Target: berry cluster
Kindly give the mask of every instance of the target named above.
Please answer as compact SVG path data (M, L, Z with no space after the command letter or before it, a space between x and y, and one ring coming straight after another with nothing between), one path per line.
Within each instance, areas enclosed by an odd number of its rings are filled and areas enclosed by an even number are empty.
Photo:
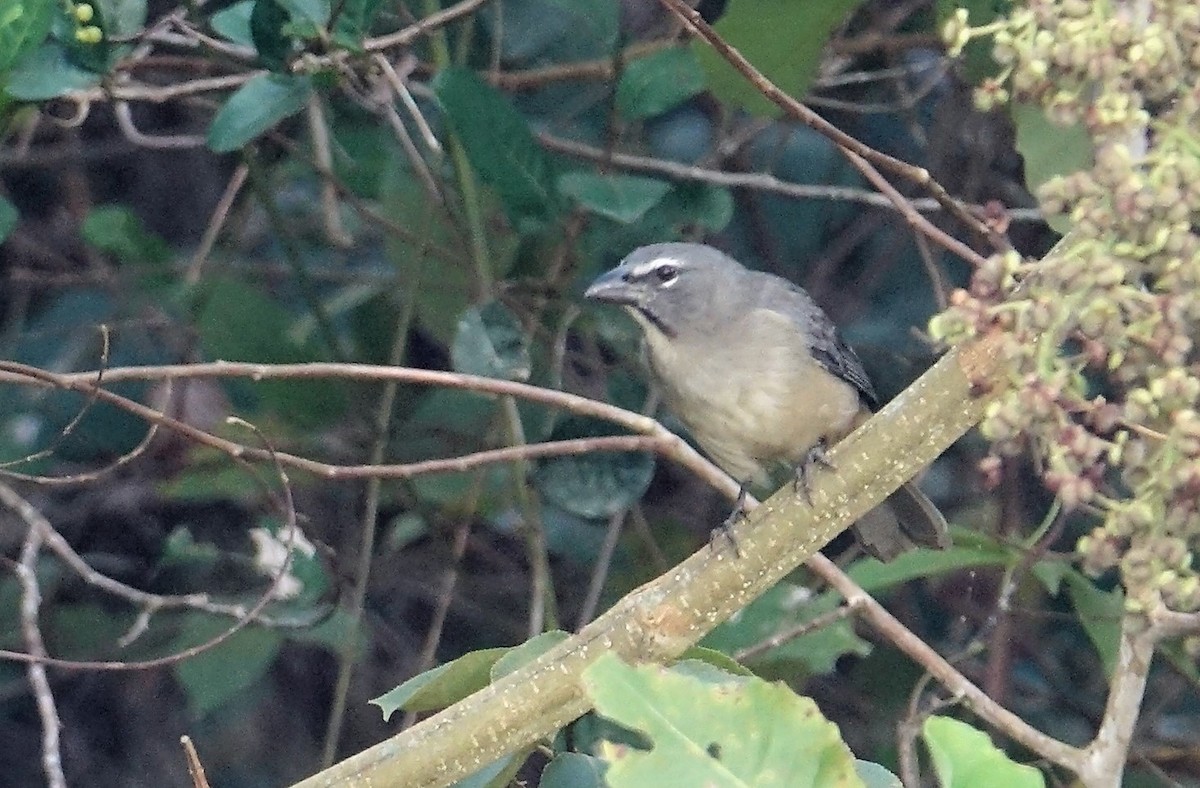
M1097 3L1086 0L1031 0L1007 18L974 30L960 12L945 28L952 50L981 35L993 35L994 56L1004 71L976 93L982 105L1013 99L1039 105L1055 123L1084 125L1094 144L1094 167L1043 183L1037 195L1045 214L1068 218L1072 230L1043 261L1029 261L1012 252L997 254L975 271L969 288L955 293L950 308L930 323L931 334L951 344L984 334L999 335L1010 363L1010 387L991 407L981 428L999 456L1034 448L1046 483L1067 507L1094 512L1100 524L1077 544L1083 567L1094 574L1119 569L1132 611L1161 604L1178 611L1200 611L1200 578L1193 558L1200 544L1200 372L1194 342L1200 335L1200 5L1190 0L1148 0L1144 3ZM994 470L999 463L994 455L984 466Z

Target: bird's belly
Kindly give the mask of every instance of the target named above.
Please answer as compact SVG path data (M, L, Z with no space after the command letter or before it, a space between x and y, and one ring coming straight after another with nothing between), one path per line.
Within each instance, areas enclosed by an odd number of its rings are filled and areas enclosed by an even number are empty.
M706 453L732 477L760 485L769 484L772 467L781 463L796 465L819 440L834 442L850 431L861 408L857 390L814 365L792 366L787 374L767 373L733 376L725 369L706 368L702 363L683 375L659 375L668 405L683 422Z

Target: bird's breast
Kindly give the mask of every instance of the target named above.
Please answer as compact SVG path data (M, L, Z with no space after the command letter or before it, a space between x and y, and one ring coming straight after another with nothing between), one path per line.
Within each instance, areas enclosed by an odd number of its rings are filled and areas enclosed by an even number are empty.
M670 409L683 421L702 448L724 470L740 480L767 485L771 467L781 462L796 464L820 439L834 442L850 431L862 406L856 389L819 366L804 349L775 343L753 343L738 349L712 341L699 345L647 334L648 359Z

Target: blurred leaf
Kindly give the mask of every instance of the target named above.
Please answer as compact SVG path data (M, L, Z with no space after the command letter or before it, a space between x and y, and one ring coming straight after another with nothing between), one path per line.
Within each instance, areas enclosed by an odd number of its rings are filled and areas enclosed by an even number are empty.
M203 716L242 694L250 687L260 682L274 661L284 640L279 632L268 628L249 626L237 632L217 646L174 665L174 673L187 693L189 705L194 714ZM204 642L229 628L232 620L215 618L209 615L195 614L187 617L191 620L187 633L179 638L173 649L178 651Z
M1070 570L1063 576L1068 594L1079 617L1079 621L1098 652L1107 675L1111 677L1117 665L1120 635L1121 621L1125 613L1124 597L1120 589L1105 591L1100 589L1088 578L1077 570Z
M538 783L539 788L606 788L605 775L607 765L602 759L576 752L561 752L556 755L545 768Z
M331 5L330 0L277 0L287 11L294 21L308 24L316 28L323 28L329 19L331 12Z
M471 71L459 67L440 72L431 83L449 122L461 141L472 166L482 179L496 190L510 219L519 227L527 220L542 221L556 214L560 208L552 162L534 139L525 120L515 109L507 97L485 83Z
M294 50L294 39L285 32L285 27L289 24L291 17L279 0L256 0L249 18L249 29L252 43L263 65L275 71L286 72L286 60Z
M447 707L489 684L491 667L511 648L494 648L470 652L455 660L415 676L387 693L369 702L381 708L385 722L399 709L419 712L436 710Z
M610 746L601 748L609 765L605 778L612 788L661 784L662 775L670 775L672 784L685 785L833 788L837 786L862 786L854 770L853 756L840 737L836 726L824 719L811 699L796 696L787 686L720 673L708 667L700 678L695 672L648 665L630 667L611 654L604 654L584 672L583 685L601 715L646 735L654 745L650 750Z
M119 639L127 633L133 624L136 613L131 610L119 610L105 605L89 603L68 603L64 600L58 600L57 604L47 607L44 613L43 634L50 652L68 659L102 659L110 655L126 656L118 644ZM56 583L39 583L43 598L53 598L52 590Z
M593 452L582 454L543 458L538 461L533 476L535 484L546 498L565 510L589 518L606 518L630 506L641 497L649 485L654 469L654 457L646 452ZM612 424L596 419L572 416L560 422L551 436L551 440L597 437L625 434Z
M675 186L662 204L665 212L675 217L674 223L693 223L712 232L718 232L724 229L733 217L733 199L729 189L725 187L694 183L680 183Z
M611 55L617 39L618 27L618 0L499 0L492 5L495 11L479 14L481 21L490 29L496 45L500 46L502 61L511 64L530 64L536 62L567 62ZM495 28L497 12L502 20L502 29Z
M756 645L776 635L792 629L834 609L841 602L831 594L815 595L805 587L782 581L728 620L719 625L700 641L706 647L728 654ZM834 668L838 659L846 654L865 655L870 652L870 644L855 634L851 618L845 618L790 639L780 645L755 657L753 663L757 668L774 663L797 661L816 674L827 673Z
M1045 784L1042 774L1036 768L1015 763L993 744L986 734L965 723L943 716L933 716L924 721L923 736L931 756L939 785L943 788L1043 788Z
M499 301L492 301L480 307L470 306L460 318L451 350L452 366L457 372L523 382L529 378L531 367L529 340L517 317Z
M300 75L259 74L248 81L231 96L213 119L208 132L208 146L216 152L228 152L238 149L304 107L311 94L311 81L309 77Z
M0 7L0 72L5 71L17 61L43 43L49 34L55 12L54 4L45 0L14 0Z
M361 50L362 39L370 29L381 4L382 0L345 0L342 10L335 23L334 30L334 40L340 45L354 51Z
M212 277L205 281L202 305L196 319L196 328L207 357L221 360L269 363L297 363L324 359L323 352L314 342L299 344L290 337L294 318L282 305L241 281ZM295 424L309 427L326 424L338 419L346 407L346 389L333 379L296 380L266 380L253 384L252 389L268 409Z
M559 179L559 187L563 194L574 199L584 207L596 213L619 222L628 223L636 221L662 200L671 187L669 183L652 178L630 175L614 175L581 171L563 174Z
M721 651L701 646L691 646L679 657L679 661L693 661L702 662L714 667L726 673L738 676L753 677L754 673Z
M533 661L570 637L570 633L559 630L542 633L511 649L493 664L490 673L491 681L495 681Z
M82 224L81 233L85 241L101 251L114 255L120 263L132 264L145 263L166 263L170 258L170 249L163 239L147 231L139 218L125 205L104 205L92 208Z
M705 85L705 74L692 48L677 47L663 50L642 58L635 59L626 65L616 92L616 104L621 113L627 117L636 119L655 116L672 109L703 90Z
M105 20L104 30L107 38L129 38L143 31L147 17L147 0L95 0L94 4Z
M242 0L213 14L209 20L209 24L213 31L233 43L249 47L256 47L251 28L251 21L254 10L257 4L256 0Z
M195 445L188 454L190 460L185 468L171 475L158 488L161 494L167 498L175 500L210 501L216 498L224 498L234 500L252 500L262 492L261 480L240 464L227 462L227 455L215 449Z
M111 39L115 34L112 30L106 5L98 2L90 4L93 15L87 26L98 29L101 33L97 40L82 40L77 35L81 25L70 12L70 6L64 3L59 6L59 11L52 20L51 37L64 48L68 60L75 65L86 70L101 74L106 74L113 59L114 49Z
M6 198L0 195L0 243L2 243L16 227L19 220L19 215L17 210L13 204Z
M1012 106L1012 114L1016 132L1016 147L1023 157L1026 187L1032 193L1051 178L1090 168L1094 162L1093 143L1082 121L1066 127L1052 122L1040 106L1019 103ZM1048 220L1052 228L1064 235L1070 228L1070 219L1066 216L1056 216Z
M849 570L850 576L866 590L873 594L912 580L944 574L966 568L988 566L1007 566L1018 560L1020 556L1014 551L999 545L986 546L957 546L944 550L919 549L907 552L885 564L871 558L859 560Z
M505 788L514 784L514 780L528 756L528 751L521 751L499 758L476 772L454 783L451 788Z
M900 779L880 764L856 758L854 765L855 771L866 788L905 788Z
M71 91L84 89L100 84L102 75L80 67L71 62L65 49L56 42L47 43L28 53L16 63L8 78L5 90L13 98L30 101L39 101L57 97Z
M864 0L758 0L730 4L725 15L713 26L723 38L786 93L794 98L803 99L818 70L822 51L831 33ZM780 111L705 42L698 40L693 45L706 72L709 89L720 99L757 114L775 115Z

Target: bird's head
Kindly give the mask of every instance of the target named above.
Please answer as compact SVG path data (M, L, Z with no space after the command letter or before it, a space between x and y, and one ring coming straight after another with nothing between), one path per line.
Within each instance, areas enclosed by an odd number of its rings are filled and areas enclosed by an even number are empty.
M641 247L632 252L616 267L599 276L584 293L587 299L624 306L647 331L656 330L670 339L691 331L707 331L721 320L727 310L735 307L743 295L737 288L747 270L721 251L707 245L688 243L664 243Z

